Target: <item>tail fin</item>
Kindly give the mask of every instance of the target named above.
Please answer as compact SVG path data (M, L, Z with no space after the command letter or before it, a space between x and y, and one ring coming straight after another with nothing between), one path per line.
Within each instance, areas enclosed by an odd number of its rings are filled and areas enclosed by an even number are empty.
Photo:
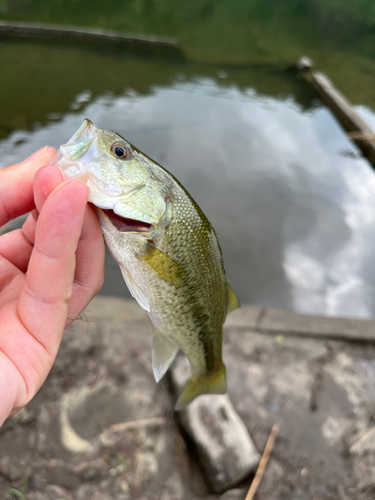
M197 396L205 394L223 394L226 390L226 386L225 367L223 363L214 371L199 375L192 375L187 382L175 405L175 410L179 410L181 409L193 401Z

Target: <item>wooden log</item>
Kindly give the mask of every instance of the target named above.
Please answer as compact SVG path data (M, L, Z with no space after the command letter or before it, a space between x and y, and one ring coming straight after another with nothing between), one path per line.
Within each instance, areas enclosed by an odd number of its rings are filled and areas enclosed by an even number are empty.
M205 395L199 397L177 414L183 428L193 442L202 465L213 491L217 493L232 487L255 470L260 460L260 456L243 422L234 408L227 394L223 395ZM179 356L173 365L171 371L173 388L176 395L180 392L188 377L190 370L189 362L185 357Z
M304 79L312 85L322 100L329 107L345 130L348 132L348 136L361 150L364 155L375 169L375 131L356 113L351 104L341 92L337 89L329 78L322 73L313 71L313 65L311 61L304 57L297 62L297 68ZM310 64L306 64L307 59Z
M5 37L23 38L30 37L46 39L73 40L93 42L108 42L122 44L135 44L154 45L177 48L177 42L169 38L162 38L151 36L135 35L125 34L120 32L71 26L63 26L47 25L36 23L28 23L0 21L0 36Z

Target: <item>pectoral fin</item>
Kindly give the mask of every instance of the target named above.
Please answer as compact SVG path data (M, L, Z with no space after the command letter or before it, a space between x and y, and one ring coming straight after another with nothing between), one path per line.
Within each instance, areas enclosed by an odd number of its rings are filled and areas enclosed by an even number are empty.
M160 334L154 332L153 343L152 358L152 362L153 370L156 382L159 382L166 372L173 361L177 353L178 349L173 345L164 337Z
M178 286L183 282L183 271L179 264L165 253L151 244L150 242L147 242L147 246L143 255L138 257L147 265L163 280L173 285Z
M240 303L237 297L233 291L231 286L228 281L227 283L228 291L228 309L227 314L238 308L240 308Z
M124 279L132 296L136 299L138 303L142 308L148 312L150 311L149 301L145 294L142 291L130 274L124 267L120 266L121 271Z

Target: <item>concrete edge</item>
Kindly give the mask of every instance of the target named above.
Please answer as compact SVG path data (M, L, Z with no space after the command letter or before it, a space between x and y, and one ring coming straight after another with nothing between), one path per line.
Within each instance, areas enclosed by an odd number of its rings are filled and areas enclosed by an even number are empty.
M177 40L169 38L132 34L127 34L122 32L99 29L76 26L62 26L37 23L12 22L0 21L0 35L11 37L24 37L29 36L34 37L69 38L93 41L105 41L119 43L126 43L149 44L177 48Z
M266 334L292 336L299 336L358 342L375 342L375 320L370 320L353 318L329 317L303 314L273 309L265 309L258 305L244 305L239 309L230 313L223 328L227 329L253 331ZM85 310L92 320L117 321L143 321L150 323L145 312L139 307L136 301L113 296L96 296Z
M262 333L273 334L278 334L292 336L303 336L336 340L367 342L375 342L375 320L370 320L353 318L331 317L303 314L287 311L271 309L263 309L259 306L244 306L240 311L232 313L237 316L232 319L229 317L225 326L230 328L249 329Z

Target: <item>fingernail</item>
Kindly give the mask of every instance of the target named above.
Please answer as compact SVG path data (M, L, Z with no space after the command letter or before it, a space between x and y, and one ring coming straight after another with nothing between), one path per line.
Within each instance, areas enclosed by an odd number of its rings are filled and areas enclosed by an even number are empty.
M49 146L44 146L44 147L40 149L24 160L24 162L28 162L35 159L39 157L46 152L46 151Z

